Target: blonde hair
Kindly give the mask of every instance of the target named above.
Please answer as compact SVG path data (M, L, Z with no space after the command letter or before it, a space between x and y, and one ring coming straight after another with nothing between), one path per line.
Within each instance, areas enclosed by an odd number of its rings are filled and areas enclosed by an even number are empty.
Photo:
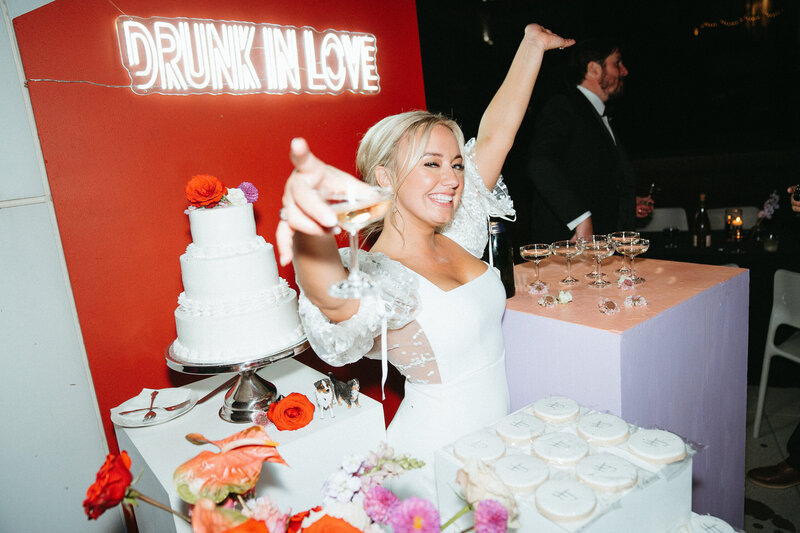
M405 179L422 157L432 130L439 125L448 128L456 138L460 153L464 152L464 136L458 124L453 120L443 115L426 111L411 111L386 117L371 127L364 136L359 145L356 162L358 172L367 184L380 186L375 171L381 166L388 176L393 194L390 215L395 212L396 193ZM384 220L368 225L364 230L364 240L368 241L382 231ZM400 147L405 144L405 159L400 160Z

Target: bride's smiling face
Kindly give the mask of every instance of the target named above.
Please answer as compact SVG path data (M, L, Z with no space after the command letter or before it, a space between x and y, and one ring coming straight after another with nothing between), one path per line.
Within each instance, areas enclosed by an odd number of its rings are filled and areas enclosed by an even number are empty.
M464 162L456 137L446 126L438 125L432 129L422 156L406 176L397 191L396 206L402 218L413 217L436 227L448 223L452 218L460 200L464 185ZM401 153L401 159L405 156Z

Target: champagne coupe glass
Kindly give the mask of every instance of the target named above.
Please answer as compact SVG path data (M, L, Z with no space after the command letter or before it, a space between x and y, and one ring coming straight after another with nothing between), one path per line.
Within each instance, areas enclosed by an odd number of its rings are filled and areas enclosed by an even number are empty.
M343 192L322 194L322 198L333 209L337 216L339 226L349 234L350 254L350 267L347 279L329 286L328 292L332 296L343 299L354 298L359 298L377 288L368 277L360 271L358 256L359 231L370 223L380 220L385 216L391 203L392 191L383 188L364 185L363 187L355 187Z
M561 283L569 285L579 283L579 280L571 276L571 259L576 256L581 254L583 250L583 246L582 241L573 242L566 240L553 242L551 246L553 255L557 255L565 258L567 266L567 275L564 279L560 280Z
M638 238L627 241L622 241L614 243L614 247L616 251L630 258L630 263L631 271L629 276L631 277L634 284L644 283L645 279L636 275L634 267L634 258L648 250L650 243L649 239Z
M615 243L620 242L630 242L631 240L640 238L640 233L633 231L622 231L609 234L609 239L616 249ZM630 266L626 266L626 262L625 260L626 256L620 253L623 257L623 265L615 271L621 275L630 276L631 272Z
M552 254L552 250L549 244L536 243L538 244L531 244L520 247L520 255L524 260L534 262L536 275L535 280L528 285L529 289L537 291L547 287L546 283L541 281L540 278L539 263L548 256Z
M595 270L595 279L588 284L591 286L601 288L611 284L603 279L603 275L601 271L601 264L602 260L613 255L615 250L607 235L593 235L583 240L584 253L594 258L596 263Z

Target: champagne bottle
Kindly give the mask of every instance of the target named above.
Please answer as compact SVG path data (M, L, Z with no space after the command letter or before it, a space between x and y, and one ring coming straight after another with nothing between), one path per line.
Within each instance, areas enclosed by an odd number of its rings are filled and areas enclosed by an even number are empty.
M694 221L693 232L693 246L697 248L710 248L711 244L711 227L708 215L705 206L705 193L701 193L699 197L700 201L699 208Z
M510 237L507 233L503 220L491 218L489 224L489 240L487 252L484 256L485 260L491 264L500 271L501 280L504 286L507 298L513 297L515 293L515 288L513 267L514 267L513 249ZM489 256L491 253L491 261Z

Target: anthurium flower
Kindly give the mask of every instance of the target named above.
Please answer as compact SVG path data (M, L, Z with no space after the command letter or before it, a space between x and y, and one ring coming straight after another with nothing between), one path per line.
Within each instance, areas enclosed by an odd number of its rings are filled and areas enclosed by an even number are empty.
M192 510L191 525L193 533L221 533L226 532L248 521L248 517L237 511L217 506L214 502L208 499L199 499Z
M206 498L218 503L225 499L230 493L241 494L253 489L258 481L263 462L286 463L276 449L277 443L272 441L261 426L253 426L243 431L238 432L222 440L212 441L198 434L187 434L187 439L196 444L213 444L219 448L219 453L204 451L180 466L174 471L173 480L177 493L184 501L193 504L202 498Z

